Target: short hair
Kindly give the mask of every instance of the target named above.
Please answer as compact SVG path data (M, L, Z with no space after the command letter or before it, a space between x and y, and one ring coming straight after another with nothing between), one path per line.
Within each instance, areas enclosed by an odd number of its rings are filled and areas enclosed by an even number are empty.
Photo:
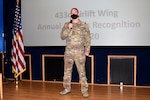
M71 11L74 9L79 13L79 10L76 8L72 8Z

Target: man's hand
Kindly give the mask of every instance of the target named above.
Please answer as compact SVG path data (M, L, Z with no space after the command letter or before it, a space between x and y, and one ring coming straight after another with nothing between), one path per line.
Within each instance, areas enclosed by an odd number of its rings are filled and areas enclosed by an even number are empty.
M71 23L68 24L68 29L71 30L73 26L73 24Z
M85 55L88 56L89 56L89 52L85 52Z

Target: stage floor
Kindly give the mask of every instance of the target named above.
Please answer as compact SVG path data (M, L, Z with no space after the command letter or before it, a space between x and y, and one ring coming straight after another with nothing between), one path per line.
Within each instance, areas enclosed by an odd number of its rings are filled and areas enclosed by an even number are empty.
M87 98L83 98L81 93L80 90L80 84L72 84L72 91L70 94L62 96L58 94L62 89L63 91L62 83L48 82L39 82L21 81L19 82L18 87L13 81L9 81L7 82L3 82L3 100L86 100L84 99L89 100L150 100L150 88L140 87L124 87L121 90L119 86L115 86L93 85L89 85L89 97Z

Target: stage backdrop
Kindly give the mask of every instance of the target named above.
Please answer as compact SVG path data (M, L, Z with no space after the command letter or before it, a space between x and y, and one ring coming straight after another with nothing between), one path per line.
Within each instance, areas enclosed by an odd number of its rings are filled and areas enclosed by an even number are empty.
M137 57L137 85L140 86L150 86L150 82L149 78L150 74L150 59L149 61L150 53L150 46L143 46L145 47L139 46L92 46L90 54L94 55L94 83L103 84L107 84L107 56L110 55L136 55ZM64 52L65 46L36 46L37 47L31 46L25 46L25 50L26 54L31 54L32 74L32 80L42 80L42 62L41 60L42 54L64 54ZM7 36L6 41L7 39L6 57L7 63L5 63L5 77L8 78L13 78L11 62L11 50L12 42L11 44L12 38L12 28L14 19L14 12L16 1L17 0L4 0L4 19L5 24L4 33L8 35ZM140 13L144 6L144 8L149 8L149 3L146 3L150 0L144 0L140 1L143 2L138 4L136 3L140 0L130 0L130 4L128 0L121 0L120 3L121 2L127 5L116 5L116 7L120 6L120 9L123 9L123 7L129 7L132 11L136 7L139 11ZM115 2L118 2L119 4L119 0L111 0L109 3L108 0L102 1L103 0L93 0L92 2L97 2L97 5L94 6L99 6L99 8L103 7L106 8L104 4L106 4L104 2L107 2L107 6L111 6L118 3ZM46 6L45 1L50 1L52 2L48 4L50 5L45 8L51 10L46 13L45 14L46 10L43 11L43 16L47 17L49 13L51 13L57 9L52 9L50 4L56 1L54 0L42 0L40 1L43 2L38 5ZM25 42L29 42L27 40L27 36L25 35L29 35L28 39L29 38L33 38L33 39L34 43L36 40L34 40L36 37L36 32L30 33L26 33L30 30L31 31L36 29L34 29L29 27L29 29L27 28L28 30L23 30L23 32L25 36ZM30 12L30 10L33 10L34 7L30 7L30 6L34 6L34 3L36 4L39 0L20 0L23 2L21 3L28 1L27 6L28 7L29 5L30 9L27 11L31 13L27 13L28 17L30 14L30 16L34 14L35 12ZM37 39L38 42L43 41L43 38L44 39L48 41L52 39L50 36L45 38L44 31L42 31L42 32L40 40ZM81 3L86 2L83 4L85 7L90 0L80 0L80 2ZM68 0L69 4L65 4L65 6L73 5L74 1L73 0L71 4L70 1L72 0ZM58 2L57 6L55 8L59 7L62 3L63 5L65 0L63 0L63 2ZM92 7L93 3L91 3L91 7L90 5L88 9L93 9ZM62 7L58 9L62 10L60 11L64 11L64 7ZM48 30L49 34L54 33L53 31ZM83 10L77 6L79 5L74 5L74 7L78 7L80 11L81 10ZM73 81L79 81L75 79L77 75L76 74L74 79L73 77ZM36 6L37 8L35 9L40 9L41 6ZM69 11L72 6L69 8L65 10L69 12ZM70 20L69 16L65 21L69 21ZM34 18L30 21L34 23L35 18ZM26 22L23 21L23 27L26 27L24 26ZM40 16L39 12L37 11L36 13ZM133 13L134 16L139 12L134 13L136 14ZM45 20L41 18L39 21ZM145 21L145 22L149 22L149 19ZM144 4L143 3L147 4L143 6L140 6ZM138 8L134 5L139 5ZM51 17L49 17L48 20L51 20ZM134 17L135 19L131 18L134 20L138 20ZM148 15L149 11L146 11ZM22 18L25 18L24 14ZM143 36L145 36L143 33L145 32L142 32ZM111 37L115 39L115 36ZM27 23L27 27L30 25L28 24ZM148 24L147 28L150 25ZM79 0L75 0L78 2ZM126 4L128 1L128 5ZM140 17L143 21L142 17ZM99 29L100 31L103 29ZM111 34L115 34L115 32ZM26 17L29 19L31 18ZM30 44L32 45L35 43ZM128 15L126 16L125 14L126 18ZM146 30L149 31L149 29ZM30 45L29 44L25 44L28 45ZM114 10L116 9L111 9ZM144 11L142 12L145 13ZM83 20L85 19L84 17ZM37 35L38 37L38 32Z

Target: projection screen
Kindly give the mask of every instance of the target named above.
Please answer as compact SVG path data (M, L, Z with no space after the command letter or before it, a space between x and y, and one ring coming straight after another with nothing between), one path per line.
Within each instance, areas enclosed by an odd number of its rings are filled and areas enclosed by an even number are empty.
M88 23L90 29L91 35L91 45L94 46L150 46L150 11L150 0L23 0L21 1L22 23L23 31L24 45L27 46L64 46L65 44L65 40L61 40L60 37L61 28L62 28L65 22L69 22L71 18L70 17L70 12L71 8L75 7L79 9L80 14L79 18L87 23Z

